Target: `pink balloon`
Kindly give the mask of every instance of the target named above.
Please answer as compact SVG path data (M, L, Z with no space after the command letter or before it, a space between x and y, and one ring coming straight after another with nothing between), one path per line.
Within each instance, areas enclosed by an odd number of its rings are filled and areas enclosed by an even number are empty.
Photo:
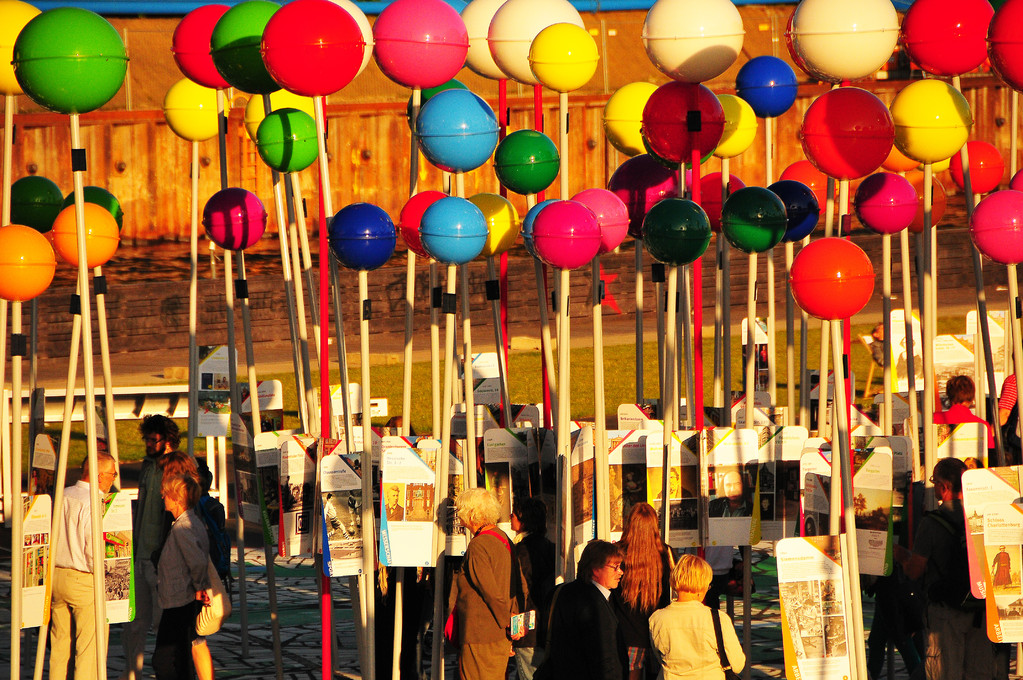
M615 194L605 189L591 188L582 191L573 196L571 200L581 203L590 209L596 217L601 233L601 242L598 254L604 254L615 250L624 240L628 234L629 220L628 208L622 200Z
M573 200L561 200L547 205L536 217L533 228L533 237L534 249L538 258L550 266L561 269L575 269L589 263L598 252L601 242L601 231L596 216L587 206Z
M864 226L878 234L892 234L897 233L908 227L915 218L917 206L917 194L911 182L904 177L893 173L881 172L869 176L863 180L857 189L854 199L854 206L857 217Z
M374 25L374 56L380 69L388 78L405 87L425 89L441 85L452 79L464 65L469 46L467 30L459 13L442 0L395 0L382 11Z
M1017 171L1010 181L1009 188L1015 190L1023 191L1023 170L1019 170L1021 171Z
M608 183L608 189L614 193L626 204L629 214L629 235L636 239L642 239L642 225L647 212L660 200L679 196L678 174L661 164L648 154L640 154L623 162L614 172Z
M1010 190L997 191L987 196L977 205L970 222L970 235L978 250L987 257L1002 264L1017 264L1023 261L1023 191Z

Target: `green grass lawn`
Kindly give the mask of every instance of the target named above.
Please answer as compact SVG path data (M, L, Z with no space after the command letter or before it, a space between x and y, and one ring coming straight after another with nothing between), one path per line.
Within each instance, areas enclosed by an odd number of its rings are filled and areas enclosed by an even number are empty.
M635 348L629 344L604 347L605 410L609 417L613 417L619 404L635 402ZM542 400L540 353L535 351L516 351L509 356L509 386L513 403L536 403ZM591 348L579 348L572 351L571 372L572 415L574 419L590 419L594 412L594 395L593 354ZM415 431L426 434L432 428L430 362L416 362L413 367L412 413L411 424ZM371 380L372 396L388 398L390 415L399 414L401 409L403 368L401 364L372 366ZM870 332L871 325L860 324L852 327L851 365L856 378L855 393L861 395L871 359L856 338ZM141 459L145 453L138 432L138 421L118 421L117 432L120 459L128 461ZM290 373L258 375L260 379L278 379L284 384L285 428L297 428L299 424L294 376ZM646 343L644 347L644 398L651 399L658 397L657 343ZM785 363L785 333L780 331L777 335L777 394L780 405L786 405L787 376ZM704 396L706 404L711 404L713 381L713 340L706 337L704 344ZM810 369L818 368L820 343L820 322L810 320L808 359ZM81 423L76 423L72 431L69 459L71 465L78 465L85 455ZM733 389L739 389L742 381L741 344L738 335L732 337L732 367ZM962 332L962 319L948 318L938 323L938 334ZM349 367L353 381L359 377L358 364ZM47 433L56 438L61 431L59 426L47 429ZM797 368L799 364L799 339L797 331L795 340ZM331 383L340 382L336 366L332 371ZM881 387L881 377L875 374L875 390ZM184 436L186 421L179 421ZM314 384L318 384L318 376L314 372Z

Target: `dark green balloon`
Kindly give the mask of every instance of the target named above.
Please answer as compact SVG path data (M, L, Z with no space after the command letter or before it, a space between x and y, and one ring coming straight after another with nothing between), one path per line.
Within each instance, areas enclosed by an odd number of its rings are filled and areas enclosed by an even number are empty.
M548 188L556 178L560 169L560 156L557 147L553 141L543 133L532 130L517 130L506 137L497 146L494 158L495 172L501 184L511 191L521 194L535 194Z
M647 214L643 223L643 241L646 248L654 259L666 265L675 266L690 264L703 255L709 244L712 232L708 216L698 204L689 199L669 198L660 201L653 206Z
M62 208L63 194L55 183L42 176L33 175L21 178L11 185L11 223L30 227L42 233L48 232L52 227L54 221Z
M112 193L102 187L94 186L87 186L83 187L84 202L98 205L109 211L115 219L119 230L123 227L123 211L119 201ZM74 192L72 192L63 199L62 209L74 204Z
M216 22L211 37L211 55L215 66L223 78L234 87L251 94L269 94L281 88L267 71L260 50L263 31L270 19L281 5L266 0L247 0L232 7Z
M318 153L315 120L305 112L291 108L284 108L271 112L259 125L257 131L257 150L260 156L268 166L280 172L298 172L308 167L316 160Z
M722 232L731 245L746 253L760 253L770 250L782 240L787 228L787 217L784 203L775 193L765 187L745 187L731 194L725 201L722 207Z
M430 88L421 89L421 97L420 106L425 105L432 97L440 92L452 89L469 89L466 85L456 79L452 79L440 85ZM412 97L410 96L407 104L406 117L409 128L412 129Z

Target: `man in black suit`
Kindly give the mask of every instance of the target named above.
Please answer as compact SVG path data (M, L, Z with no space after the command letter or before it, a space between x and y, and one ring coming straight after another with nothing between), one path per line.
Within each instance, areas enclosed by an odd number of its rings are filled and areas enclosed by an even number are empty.
M578 562L577 579L559 588L554 594L546 659L534 678L556 678L560 680L620 680L623 676L623 651L619 640L617 620L608 601L611 591L617 586L622 575L621 563L623 556L618 546L602 540L592 540L586 546Z

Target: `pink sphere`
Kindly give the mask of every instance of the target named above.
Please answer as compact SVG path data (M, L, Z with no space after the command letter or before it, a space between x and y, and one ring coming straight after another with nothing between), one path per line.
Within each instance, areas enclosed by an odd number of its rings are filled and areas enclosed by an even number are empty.
M596 217L590 208L574 200L561 200L549 204L536 216L533 226L533 242L536 255L541 261L550 266L561 269L575 269L589 263L598 252L601 244L601 229Z
M982 64L987 55L986 36L994 11L988 0L917 0L909 7L902 25L901 40L911 60L927 72L942 76L960 75L973 70Z
M701 206L707 214L713 232L718 233L721 229L722 198L721 175L720 171L701 176ZM740 178L734 175L729 175L728 182L728 191L729 195L746 186Z
M217 245L227 250L240 251L256 243L265 232L267 217L267 213L262 203L252 192L239 188L228 188L217 192L209 199L204 208L202 221L208 236Z
M642 225L647 213L660 200L679 196L678 173L667 168L648 154L640 154L623 162L614 172L608 183L608 189L614 193L626 204L629 214L629 235L636 239L642 239Z
M601 242L598 254L605 254L614 250L622 243L628 234L629 220L628 208L622 200L614 193L605 189L591 188L582 191L573 196L571 200L581 203L587 207L594 213L601 231Z
M978 250L987 257L1002 264L1018 264L1023 261L1023 192L1009 189L993 193L983 199L976 207L970 221L970 235Z
M854 206L857 217L864 226L878 234L893 234L908 228L915 218L917 206L917 194L911 182L904 177L893 173L881 172L869 176L862 181L856 191L854 199Z
M229 8L227 5L211 4L198 7L184 16L174 31L172 39L172 53L179 68L186 77L202 86L217 89L224 89L231 87L215 67L211 54L211 37L215 25Z
M1023 26L1023 0L1007 0L995 13L988 29L988 53L992 67L1010 87L1018 91L1023 89L1023 35L1020 31L1020 26Z
M358 74L366 47L364 38L357 22L345 9L327 0L295 0L275 12L268 22L263 33L261 51L268 72L284 89L302 96L327 96L344 88Z
M807 110L799 133L805 155L821 172L836 179L856 179L872 173L887 159L895 139L894 122L887 106L875 95L863 89L852 87L841 87L824 93L813 102Z
M405 87L426 89L439 86L452 79L464 65L469 46L467 29L459 13L442 0L395 0L381 12L373 28L375 45L374 56L382 72L393 81Z
M1019 170L1011 179L1009 184L1009 188L1014 190L1023 191L1023 170Z

